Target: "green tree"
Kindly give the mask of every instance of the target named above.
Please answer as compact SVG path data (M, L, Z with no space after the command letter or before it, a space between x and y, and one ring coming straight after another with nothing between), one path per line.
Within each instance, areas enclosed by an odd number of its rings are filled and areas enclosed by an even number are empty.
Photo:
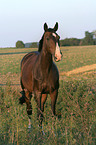
M85 31L85 37L82 41L82 45L94 45L93 35L92 31L91 33L87 31Z
M30 46L30 48L38 48L37 42L32 42Z
M94 45L96 45L96 30L95 30L92 32L94 41Z
M25 46L26 45L22 42L24 41L17 41L16 44L16 48L24 48Z
M93 38L96 39L96 30L95 30L91 33L93 34Z
M63 40L60 40L60 45L63 46L76 46L80 45L80 41L82 40L75 38L67 38Z

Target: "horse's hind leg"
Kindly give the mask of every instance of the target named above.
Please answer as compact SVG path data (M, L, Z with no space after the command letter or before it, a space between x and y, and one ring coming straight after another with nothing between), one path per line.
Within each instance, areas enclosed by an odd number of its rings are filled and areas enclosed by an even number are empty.
M27 107L27 112L29 119L29 124L28 128L31 128L31 116L29 115L32 115L32 109L31 100L32 96L30 92L28 91L26 91L25 94L26 98L25 96L25 100Z
M52 114L55 115L56 115L56 103L58 94L58 90L56 90L50 94L51 100L51 104Z

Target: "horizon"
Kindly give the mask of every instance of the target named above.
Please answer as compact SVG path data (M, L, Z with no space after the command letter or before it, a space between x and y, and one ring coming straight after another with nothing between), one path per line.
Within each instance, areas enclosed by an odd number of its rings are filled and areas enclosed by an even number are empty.
M85 31L87 31L91 32L95 30L96 30L96 21L95 17L96 13L96 1L94 0L67 0L69 1L61 0L55 0L51 1L51 0L46 1L42 0L41 1L37 0L36 1L28 0L16 0L12 1L12 0L7 1L5 0L1 0L0 8L0 12L1 24L0 31L1 35L0 40L0 48L11 47L15 47L16 41L20 40L24 42L24 44L27 43L38 42L41 38L43 34L44 31L43 26L45 22L48 24L48 27L54 27L55 23L58 22L59 26L57 33L60 35L61 40L62 40L66 38L74 38L81 39L85 37Z

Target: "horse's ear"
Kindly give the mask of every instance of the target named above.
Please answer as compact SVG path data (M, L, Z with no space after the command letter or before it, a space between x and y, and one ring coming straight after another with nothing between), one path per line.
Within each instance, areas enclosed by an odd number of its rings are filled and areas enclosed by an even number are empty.
M48 27L46 23L45 22L44 27L45 33L48 29Z
M58 23L57 21L54 27L54 28L55 33L58 29Z

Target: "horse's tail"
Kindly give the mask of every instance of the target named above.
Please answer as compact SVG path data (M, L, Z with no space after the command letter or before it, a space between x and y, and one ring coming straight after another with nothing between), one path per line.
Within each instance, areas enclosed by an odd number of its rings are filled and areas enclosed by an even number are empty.
M25 91L24 90L20 92L22 95L23 96L19 98L19 102L22 106L23 103L25 103L25 99L26 95L25 97Z

